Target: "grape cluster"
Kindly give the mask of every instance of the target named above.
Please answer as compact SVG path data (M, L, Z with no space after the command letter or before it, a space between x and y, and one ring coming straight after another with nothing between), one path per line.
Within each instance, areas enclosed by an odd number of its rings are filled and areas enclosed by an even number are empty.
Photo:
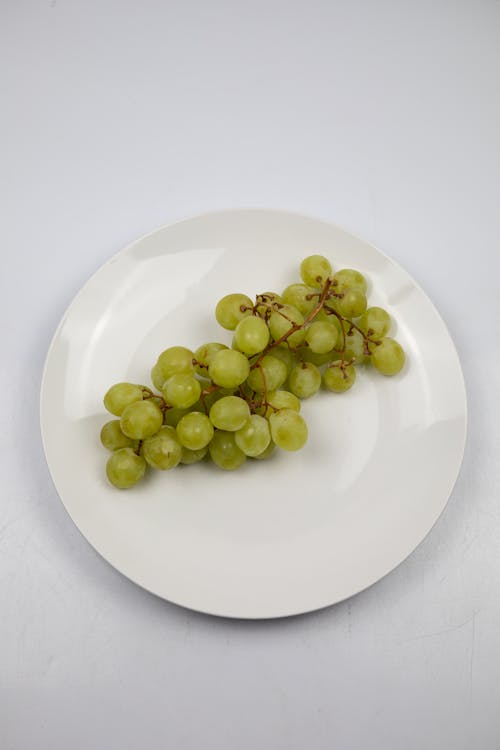
M107 477L115 487L126 488L135 485L144 475L148 466L166 471L180 464L192 464L207 457L224 470L235 470L249 458L266 459L276 447L289 451L301 449L308 438L307 425L300 413L300 400L313 396L323 384L326 389L338 393L348 391L355 383L357 366L369 363L386 376L398 374L405 363L405 354L399 343L388 336L391 324L390 315L380 307L367 307L367 284L363 274L353 269L343 269L334 273L328 259L320 255L310 255L302 261L300 269L302 283L291 284L280 294L269 292L258 294L254 302L244 294L228 294L217 303L215 317L223 328L234 332L231 346L221 343L205 343L195 351L181 346L170 347L161 353L151 372L152 382L158 393L143 385L120 383L113 385L103 398L106 409L118 418L106 423L101 430L101 443L112 452L106 467Z

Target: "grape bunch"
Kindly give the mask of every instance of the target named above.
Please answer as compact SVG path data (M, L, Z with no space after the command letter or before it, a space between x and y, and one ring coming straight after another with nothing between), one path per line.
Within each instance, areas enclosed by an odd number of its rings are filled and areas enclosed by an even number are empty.
M278 448L293 452L303 447L308 437L307 424L300 413L301 401L316 394L321 386L335 393L346 392L355 384L357 366L369 364L385 376L397 375L405 364L405 354L400 344L388 335L392 323L389 314L381 307L367 307L367 281L361 273L353 269L342 269L334 273L328 259L320 255L310 255L300 265L301 283L290 284L281 294L266 292L257 295L254 302L245 294L235 293L223 297L216 306L215 317L222 328L234 332L231 345L213 342L204 344L194 351L182 346L172 346L161 353L151 371L151 379L156 392L144 385L117 383L108 390L104 398L104 407L117 418L106 423L101 430L101 442L111 453L106 466L107 478L117 488L133 487L144 475L148 466L160 470L169 470L180 464L188 465L209 458L219 467L226 470L236 469L249 458L266 459Z

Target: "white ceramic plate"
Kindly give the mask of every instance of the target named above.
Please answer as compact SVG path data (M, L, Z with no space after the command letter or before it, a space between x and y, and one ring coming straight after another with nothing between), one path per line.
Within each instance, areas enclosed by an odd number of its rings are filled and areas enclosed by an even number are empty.
M405 559L426 535L445 506L461 465L466 431L466 400L462 374L455 347L442 320L427 296L405 271L375 248L328 223L281 211L237 210L200 216L162 228L132 244L104 265L76 296L58 327L47 356L41 394L41 426L47 460L57 490L71 518L93 547L122 574L160 597L203 612L242 618L268 618L305 612L338 602L374 583ZM231 334L219 328L212 313L218 298L234 290L248 294L281 289L298 278L299 260L314 251L329 256L335 267L356 267L370 279L370 303L383 305L396 321L393 332L405 347L409 359L401 375L387 379L371 369L360 370L355 387L344 395L321 393L302 405L311 432L307 446L297 453L280 452L267 462L249 461L237 472L224 472L206 463L154 474L131 490L119 491L108 485L103 468L108 455L99 442L99 429L108 418L102 406L102 396L112 383L124 380L149 384L149 371L160 350L179 343L193 348L210 339L230 342Z

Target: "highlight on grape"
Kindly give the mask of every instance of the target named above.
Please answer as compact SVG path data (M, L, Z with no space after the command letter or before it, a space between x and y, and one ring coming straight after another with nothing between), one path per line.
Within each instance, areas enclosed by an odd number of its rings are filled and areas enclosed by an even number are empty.
M209 459L223 470L235 470L249 458L268 459L276 448L291 451L300 450L308 439L308 427L301 413L301 400L312 397L321 388L339 394L347 391L355 384L357 367L370 365L387 377L395 375L404 367L405 354L400 344L390 336L391 318L381 307L367 307L367 280L358 270L342 269L334 273L329 260L322 255L309 255L300 265L301 282L289 285L281 294L266 292L258 294L254 300L241 293L228 294L216 304L215 318L223 328L234 332L231 346L217 342L204 343L194 351L182 346L172 346L161 353L151 371L151 380L156 392L147 386L122 382L111 386L104 397L104 407L117 418L103 424L100 441L111 453L106 466L107 479L117 488L130 488L144 476L148 467L163 471Z

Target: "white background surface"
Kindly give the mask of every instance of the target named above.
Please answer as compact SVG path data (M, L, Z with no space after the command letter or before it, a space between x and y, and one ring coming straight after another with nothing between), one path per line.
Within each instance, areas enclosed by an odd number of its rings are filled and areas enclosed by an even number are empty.
M500 744L500 448L498 390L500 119L500 3L496 2L160 2L31 2L4 0L0 8L1 89L1 200L3 219L0 274L2 361L0 553L0 744L2 750L175 747L185 749L324 748L497 750ZM382 248L414 275L438 306L457 344L469 392L469 436L464 465L446 512L418 550L390 576L354 599L315 614L273 622L226 621L186 611L150 596L124 579L96 555L67 518L48 476L38 431L38 391L45 352L60 316L82 283L107 258L137 236L171 220L202 211L238 205L295 209L334 221Z

